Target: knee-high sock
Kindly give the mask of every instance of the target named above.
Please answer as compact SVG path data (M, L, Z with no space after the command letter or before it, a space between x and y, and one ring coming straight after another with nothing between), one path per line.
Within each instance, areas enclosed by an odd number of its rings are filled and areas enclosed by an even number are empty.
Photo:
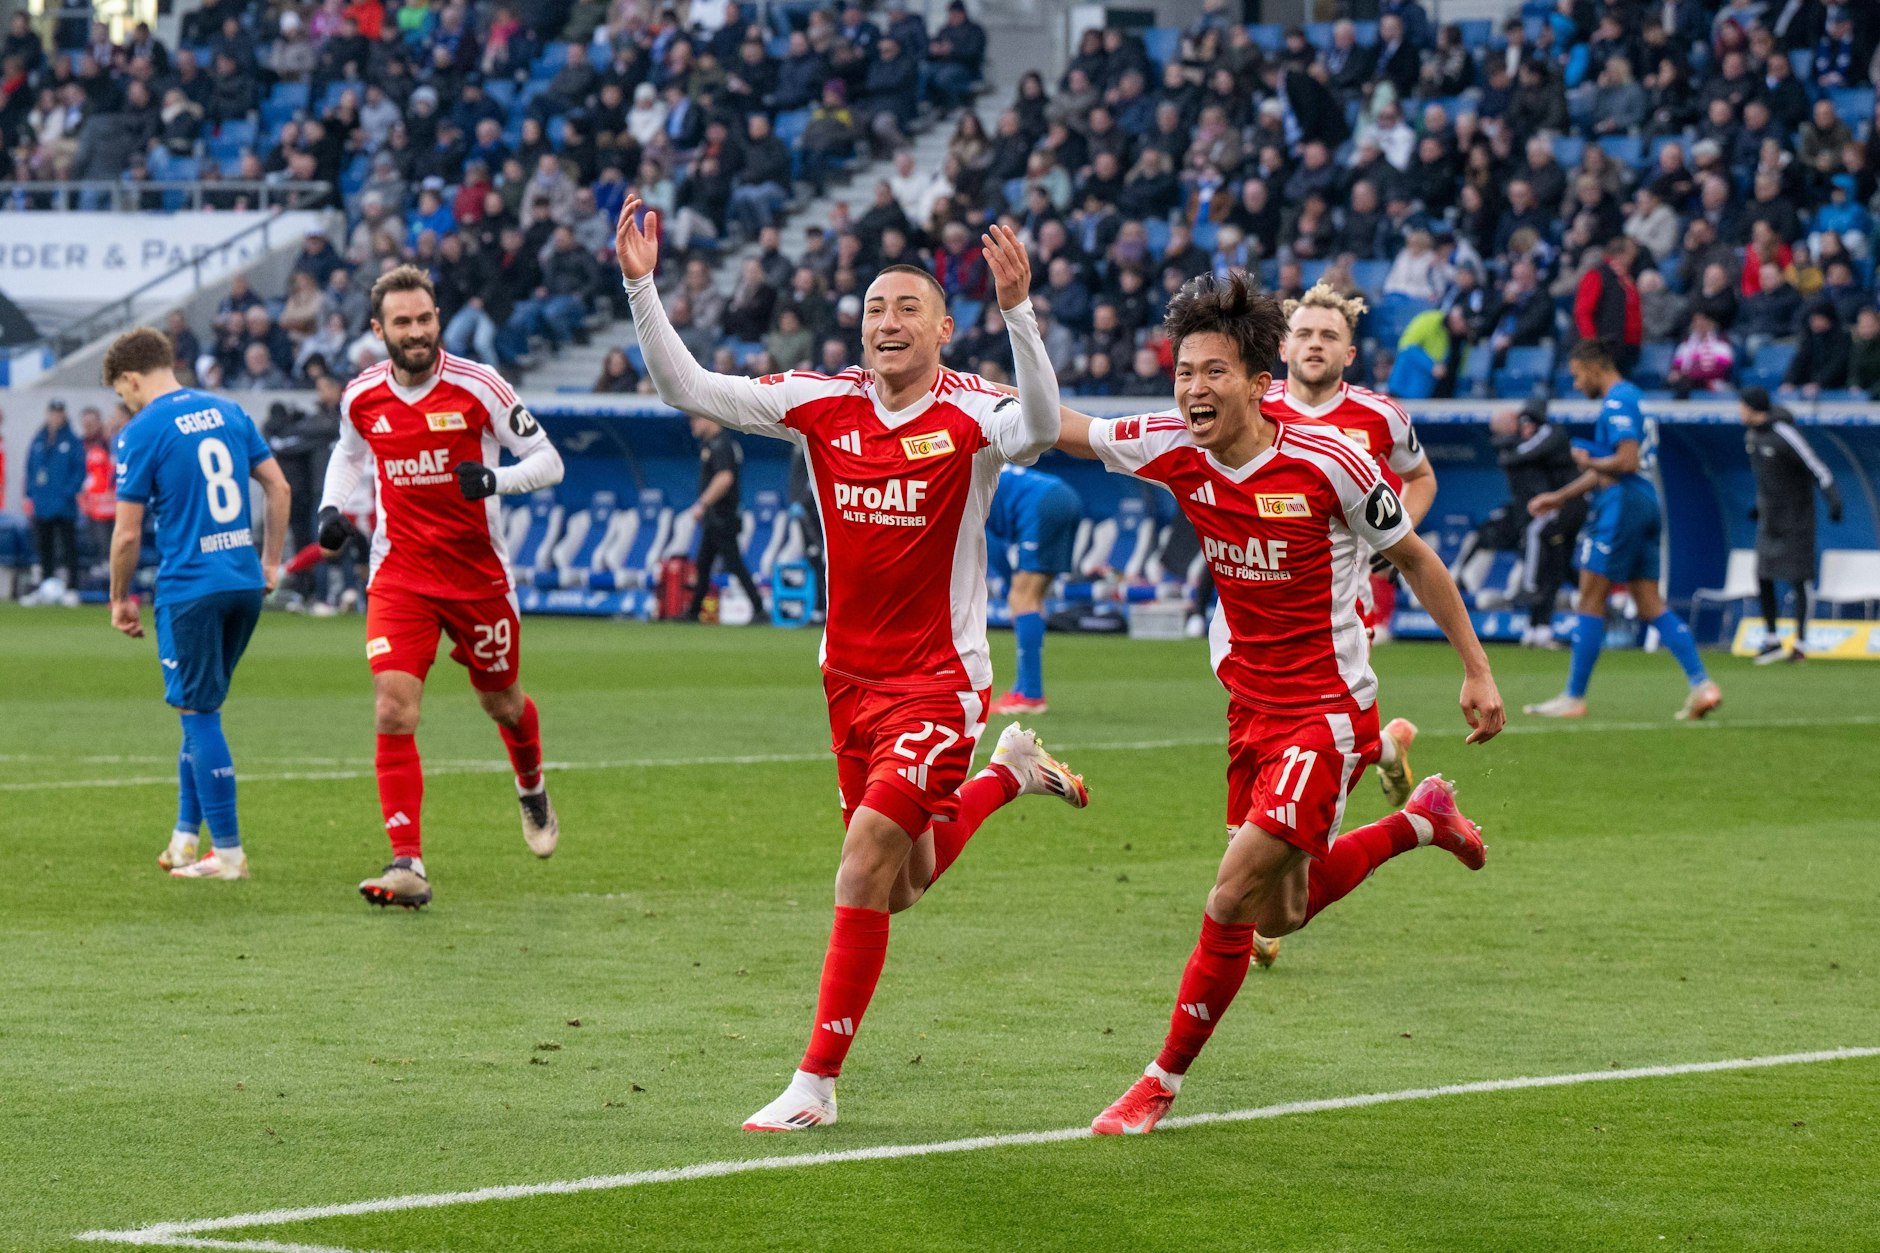
M375 761L378 787L386 829L395 857L421 858L421 825L424 784L421 761L413 734L378 734Z
M1302 927L1322 910L1350 893L1379 866L1390 859L1419 846L1418 835L1410 819L1401 813L1394 813L1377 822L1341 835L1334 841L1327 856L1311 864L1308 874L1308 901Z
M837 1076L882 973L889 936L889 914L884 911L838 905L823 966L815 1022L807 1049L799 1068L805 1072L830 1077Z
M957 815L952 819L937 819L933 822L935 866L930 884L938 879L955 860L986 818L1019 795L1019 783L1010 769L1002 765L991 765L965 783L957 794Z
M1797 605L1796 628L1794 640L1797 647L1804 647L1806 643L1806 634L1808 622L1811 612L1811 585L1807 580L1793 584Z
M1017 676L1015 688L1019 694L1032 699L1043 699L1043 678L1042 657L1045 635L1045 623L1041 613L1025 613L1014 616L1013 622L1017 651Z
M1708 676L1693 636L1682 618L1673 611L1668 609L1651 623L1682 669L1689 683L1694 686L1707 680Z
M524 791L534 791L542 785L541 763L542 755L539 739L539 720L537 708L532 699L526 697L521 720L514 729L499 725L499 730L515 772L518 788Z
M1765 624L1767 637L1773 641L1776 637L1779 612L1779 600L1777 586L1773 579L1758 579L1758 586L1760 607Z
M1248 969L1255 928L1253 924L1222 924L1204 914L1200 935L1182 977L1168 1035L1155 1061L1166 1073L1184 1074L1206 1043L1243 982Z
M1603 644L1605 623L1603 615L1578 614L1571 653L1570 672L1565 694L1576 699L1584 697Z
M193 834L199 831L203 816L193 768L186 731L179 747L178 764L178 814L174 830Z
M230 751L222 730L219 713L194 713L181 716L202 815L210 827L214 847L231 848L240 846L235 774Z

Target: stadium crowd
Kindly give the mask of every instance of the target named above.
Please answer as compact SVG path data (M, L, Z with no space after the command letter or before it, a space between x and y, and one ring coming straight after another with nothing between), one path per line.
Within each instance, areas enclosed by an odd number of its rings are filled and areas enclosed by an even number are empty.
M789 8L775 25L733 0L676 11L640 0L501 6L329 0L315 8L221 0L197 12L173 54L141 28L117 47L95 25L84 46L50 53L17 15L0 55L0 128L12 176L323 180L348 215L345 238L309 237L285 292L232 291L207 327L169 326L206 386L309 387L375 359L363 303L371 275L414 260L438 282L451 350L516 369L625 313L609 255L613 218L630 190L664 214L674 324L719 370L834 369L859 360L860 294L883 265L928 264L953 298L958 327L949 362L996 376L1009 372L1008 349L976 241L985 222L1004 216L1030 241L1046 341L1069 391L1156 396L1168 392L1169 350L1155 327L1164 298L1187 276L1245 265L1288 294L1321 278L1372 301L1357 376L1405 397L1545 392L1573 339L1597 334L1614 342L1637 382L1680 395L1752 383L1807 397L1880 388L1880 311L1874 304L1873 215L1880 207L1880 128L1874 126L1880 9L1818 0L1676 0L1640 5L1574 0L1519 5L1503 23L1434 24L1417 0L1385 0L1377 22L1242 26L1215 0L1187 30L1087 30L1061 75L1028 74L1002 109L960 111L940 169L918 169L903 145L924 109L971 104L986 37L957 0L936 32L903 7ZM836 206L794 257L778 249L778 211L857 156L896 157L860 215ZM609 355L595 390L637 390L633 348ZM711 265L722 243L759 244L724 290Z

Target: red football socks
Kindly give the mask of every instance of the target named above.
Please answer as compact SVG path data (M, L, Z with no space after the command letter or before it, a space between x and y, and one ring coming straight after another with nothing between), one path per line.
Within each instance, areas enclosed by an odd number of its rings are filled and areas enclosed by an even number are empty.
M935 882L956 859L987 817L1017 797L1020 789L1018 781L1009 768L1002 765L992 765L964 784L957 793L957 815L952 819L936 819L933 823L935 869L929 883Z
M883 911L837 905L822 975L814 1028L800 1069L809 1073L832 1077L838 1075L880 977L884 965L889 933L889 914Z
M395 857L421 858L421 814L424 784L421 762L414 734L379 734L377 738L376 772L385 826Z
M1255 928L1253 924L1223 924L1204 914L1199 940L1184 971L1165 1043L1155 1062L1170 1074L1184 1074L1206 1043L1238 991L1248 971Z
M542 756L539 738L539 721L537 708L532 699L526 697L521 720L515 728L498 725L499 730L515 772L518 786L527 792L540 788L542 781L541 765Z
M1409 819L1401 813L1394 813L1375 823L1341 835L1333 841L1328 856L1310 865L1308 881L1308 903L1302 927L1324 908L1346 896L1384 862L1418 846L1417 834Z

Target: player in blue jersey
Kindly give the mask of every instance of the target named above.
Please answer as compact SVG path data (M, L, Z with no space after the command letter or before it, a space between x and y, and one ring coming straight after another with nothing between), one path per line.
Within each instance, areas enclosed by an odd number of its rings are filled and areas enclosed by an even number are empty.
M258 621L264 595L276 585L290 509L289 485L249 416L231 401L181 386L173 371L173 348L166 336L144 327L117 338L104 358L104 380L136 415L117 438L117 516L109 555L112 627L135 639L144 635L138 601L131 593L146 510L154 514L159 555L154 615L166 702L179 711L183 737L178 762L179 800L176 827L157 864L179 878L246 879L249 869L237 818L235 771L219 715L235 668ZM268 504L265 535L258 548L249 513L249 478L260 482ZM199 827L207 820L214 846L208 856L197 857Z
M1045 713L1042 658L1045 632L1044 601L1054 579L1071 568L1076 531L1084 516L1083 501L1062 479L1036 470L1008 464L1001 472L987 519L987 530L996 546L1017 545L1018 557L1011 579L1007 599L1017 644L1017 675L1015 689L993 701L990 712L995 716Z
M1576 388L1600 404L1593 440L1573 440L1573 457L1582 475L1558 490L1537 495L1528 506L1536 518L1590 492L1589 516L1580 538L1578 611L1567 686L1562 695L1524 708L1528 714L1550 717L1582 717L1587 711L1585 695L1605 635L1605 610L1612 585L1623 584L1631 594L1640 618L1652 626L1681 666L1690 686L1678 720L1699 720L1721 703L1721 692L1707 674L1690 631L1682 619L1666 607L1659 589L1662 515L1653 479L1657 451L1656 426L1642 414L1640 390L1620 375L1609 345L1595 339L1582 341L1570 352L1569 365Z

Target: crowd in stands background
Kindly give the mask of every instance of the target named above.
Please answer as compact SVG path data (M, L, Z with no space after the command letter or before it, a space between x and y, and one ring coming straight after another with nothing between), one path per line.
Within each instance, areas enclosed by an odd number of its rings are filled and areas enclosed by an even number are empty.
M1032 247L1040 324L1068 391L1166 396L1171 353L1156 328L1166 295L1195 272L1251 267L1287 295L1320 278L1373 301L1358 377L1406 395L1525 394L1555 384L1554 357L1579 336L1606 336L1645 387L1686 394L1757 382L1803 398L1880 388L1873 226L1880 162L1872 84L1880 73L1880 5L1809 0L1670 0L1512 5L1505 23L1434 24L1417 0L1385 0L1378 21L1283 29L1242 25L1216 0L1183 32L1087 31L1060 74L1028 73L1005 104L972 100L986 54L985 34L958 2L935 31L903 7L818 9L786 34L734 0L674 9L649 3L268 5L223 0L196 13L174 52L139 31L115 47L94 27L82 46L51 51L17 18L0 55L0 128L14 179L93 175L128 160L132 182L177 167L201 177L320 179L333 185L349 221L345 239L310 238L287 291L234 291L209 326L170 325L185 366L211 387L304 387L358 370L380 351L364 326L363 292L380 269L411 259L437 280L452 350L517 369L623 313L608 249L614 216L629 189L663 212L673 323L713 368L758 374L804 365L829 371L858 361L860 294L881 266L909 260L930 266L955 302L950 363L1000 378L1010 362L976 238L989 219L1013 221ZM794 257L779 251L776 215L853 159L900 154L863 213L830 212ZM961 107L940 169L917 169L901 147L924 110ZM708 261L724 241L752 239L760 253L721 286ZM631 352L610 356L597 390L637 389Z

